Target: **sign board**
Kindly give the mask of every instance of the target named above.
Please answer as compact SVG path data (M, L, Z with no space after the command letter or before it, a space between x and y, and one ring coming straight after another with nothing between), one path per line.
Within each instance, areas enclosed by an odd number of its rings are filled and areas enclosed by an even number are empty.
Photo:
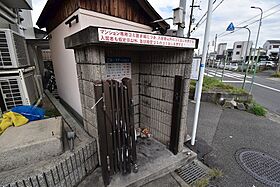
M201 58L199 57L193 57L193 59L191 73L190 79L193 80L194 80L198 81L199 79L200 70Z
M105 59L107 60L106 61L105 65L106 69L106 79L110 79L121 80L126 77L127 78L131 78L131 59L127 57L109 57Z
M102 28L98 28L98 38L100 42L120 43L127 44L147 45L154 46L172 47L183 48L196 48L196 40L194 39L183 38L160 35L145 33L118 30Z
M233 23L229 23L231 24L227 27L226 31L234 31L235 29L235 25L234 27Z

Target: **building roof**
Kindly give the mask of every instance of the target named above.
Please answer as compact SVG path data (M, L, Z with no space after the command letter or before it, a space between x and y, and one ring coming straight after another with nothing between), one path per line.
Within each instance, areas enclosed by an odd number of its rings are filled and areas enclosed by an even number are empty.
M10 8L18 8L23 9L32 10L32 4L31 0L1 0L2 4L3 3Z
M147 0L137 0L133 1L129 0L117 0L118 4L114 4L113 0L106 0L106 2L103 0L96 0L93 2L90 0L48 0L36 24L41 28L47 28L48 32L53 29L60 24L60 22L64 20L79 8L83 8L94 11L117 17L123 18L131 21L135 21L130 18L120 16L121 13L111 13L109 9L113 6L117 6L122 3L128 3L132 11L131 12L133 16L137 16L138 23L146 24L147 25L159 27L161 31L165 31L170 28L169 24L165 21L163 21L156 23L150 23L156 20L161 20L162 18L155 10L150 4ZM63 17L60 21L56 21L56 24L51 24L50 28L48 28L52 19L58 20L57 16ZM64 12L64 18L61 14L61 7L69 5ZM125 6L121 12L127 11ZM141 18L141 16L145 18L144 21ZM134 9L139 11L133 12ZM113 7L115 9L117 8Z
M280 40L267 40L266 42L272 43L275 44L280 44Z

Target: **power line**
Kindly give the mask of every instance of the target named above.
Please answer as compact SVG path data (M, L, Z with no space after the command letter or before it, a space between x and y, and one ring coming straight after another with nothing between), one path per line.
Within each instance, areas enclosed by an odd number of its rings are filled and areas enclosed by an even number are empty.
M225 1L223 0L213 9L213 12ZM196 29L203 24L206 20L206 18L204 18L204 20L198 25L197 25ZM193 29L193 31L194 31L194 30Z
M224 37L233 33L237 32L241 30L241 28L238 29L229 33L224 34L219 37L220 38ZM280 10L278 10L274 12L263 17L263 20L266 19L266 18L271 16L272 15L277 14L275 13L280 12ZM256 23L260 21L258 20L260 19L256 20L248 24L246 27Z
M250 19L240 22L242 23L237 24L237 26L239 26L256 18L256 16L252 17ZM280 4L278 4L264 11L264 13L268 12L273 9L274 9L279 6L280 6ZM222 33L218 34L218 38L219 37L226 33L228 34L227 31L223 31ZM260 16L260 14L256 15L259 16ZM238 30L240 30L239 28Z
M196 26L192 29L191 34L199 24L205 17L206 16L208 11L205 12L205 13L200 19L196 25ZM216 0L213 2L213 6L215 4L217 0Z

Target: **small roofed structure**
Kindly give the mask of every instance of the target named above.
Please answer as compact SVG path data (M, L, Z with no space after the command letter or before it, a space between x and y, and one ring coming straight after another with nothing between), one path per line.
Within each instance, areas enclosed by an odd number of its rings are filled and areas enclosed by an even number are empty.
M67 49L74 49L77 68L77 77L79 84L83 111L84 129L97 140L99 148L100 163L105 184L113 186L129 186L135 184L135 181L154 176L156 171L164 172L168 164L173 170L176 162L187 156L183 154L187 151L184 145L186 135L187 113L190 76L194 49L198 47L198 40L193 39L161 35L100 27L88 27L70 36L65 38L65 45ZM147 144L140 141L133 143L135 138L134 129L145 129L152 135ZM139 164L139 170L137 174L129 175L133 166ZM149 160L142 155L149 155ZM117 174L121 172L126 175Z
M74 115L82 122L82 109L78 83L75 75L77 75L77 68L75 62L74 51L65 49L64 38L88 27L88 26L103 27L133 31L151 33L154 31L164 34L170 26L164 21L152 23L157 20L162 20L162 18L154 9L147 0L48 0L37 22L38 28L46 28L50 44L50 48L52 53L52 58L58 93L61 100Z
M41 28L46 28L49 33L52 30L75 11L80 8L120 18L124 19L138 23L147 25L153 27L154 30L158 30L162 33L165 33L170 26L164 21L153 23L152 22L157 20L161 20L162 18L154 9L147 0L120 0L116 1L112 0L96 0L92 1L88 0L48 0L36 24Z

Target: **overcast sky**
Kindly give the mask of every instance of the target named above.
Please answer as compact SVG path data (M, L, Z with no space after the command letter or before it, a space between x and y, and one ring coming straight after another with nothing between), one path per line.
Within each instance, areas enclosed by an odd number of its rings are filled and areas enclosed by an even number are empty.
M228 48L232 48L234 41L246 41L248 38L248 31L244 29L234 33L224 36L222 35L226 29L228 25L232 22L236 25L243 26L247 25L259 19L260 10L249 8L252 6L256 6L261 7L264 11L264 18L261 30L260 38L259 42L259 46L263 46L264 42L267 40L276 39L280 39L280 18L279 20L280 12L280 0L224 0L222 4L217 8L213 15L211 29L211 41L213 41L215 37L215 34L218 34L218 43L222 43L224 42L228 43ZM163 18L167 18L172 16L172 9L178 7L179 3L179 0L148 0L151 4L159 13ZM195 25L199 20L205 13L207 9L208 0L195 0L195 5L200 5L200 9L196 8L194 11ZM33 11L32 13L34 26L47 0L33 0ZM205 26L205 21L204 24L200 25L196 31L191 36L200 39L200 47L201 49ZM255 43L258 26L258 22L249 26L252 31L252 35L251 40ZM190 6L191 0L187 0L188 4L187 17L187 21L189 21ZM217 0L213 7L215 7L223 0ZM252 18L249 22L244 23L240 25L239 24L251 18ZM277 5L279 5L271 10L269 9ZM167 22L172 25L172 20Z

